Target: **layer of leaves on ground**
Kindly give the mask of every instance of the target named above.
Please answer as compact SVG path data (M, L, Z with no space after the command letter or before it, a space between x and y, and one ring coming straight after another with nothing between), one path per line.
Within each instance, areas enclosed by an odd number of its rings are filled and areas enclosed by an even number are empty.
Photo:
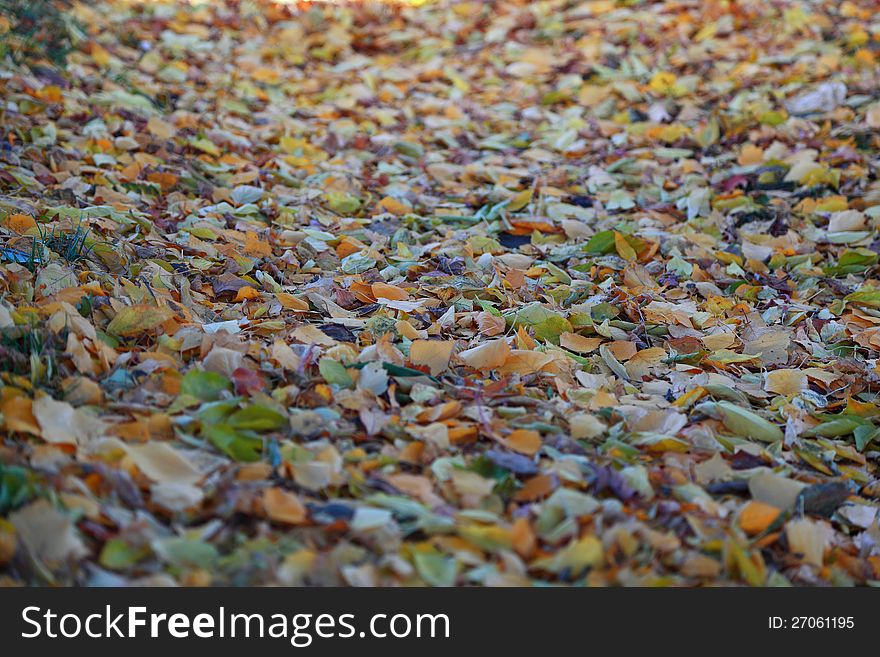
M807 585L876 583L880 577L880 399L879 183L880 21L873 2L549 2L428 3L424 6L100 2L76 5L69 16L87 32L63 67L7 62L0 72L0 414L0 566L6 583L108 584L591 585Z

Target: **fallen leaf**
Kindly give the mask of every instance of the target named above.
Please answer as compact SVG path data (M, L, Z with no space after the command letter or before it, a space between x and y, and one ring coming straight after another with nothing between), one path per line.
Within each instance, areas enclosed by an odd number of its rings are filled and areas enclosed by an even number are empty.
M427 366L432 375L436 375L443 372L447 369L454 345L454 341L426 340L414 340L410 346L410 360L414 365Z
M307 510L297 495L277 487L265 489L262 499L263 505L267 515L271 520L285 524L298 525L307 522L308 516Z
M45 500L38 500L11 514L9 519L25 547L33 556L51 567L55 567L68 560L81 558L87 555L88 551L70 517L58 510Z
M501 441L508 448L520 453L531 456L537 453L543 444L539 433L533 430L519 429L513 431Z
M169 308L145 305L141 304L122 308L105 328L108 334L124 337L134 336L156 328L160 326L175 315Z
M503 366L509 357L511 350L505 339L497 339L461 352L458 354L458 358L466 365L470 367L485 372Z

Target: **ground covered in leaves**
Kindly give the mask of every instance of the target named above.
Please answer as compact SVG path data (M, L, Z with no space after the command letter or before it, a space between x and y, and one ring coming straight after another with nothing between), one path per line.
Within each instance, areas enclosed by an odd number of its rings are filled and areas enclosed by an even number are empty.
M880 136L880 21L873 2L435 2L416 7L107 1L73 6L66 18L76 26L65 65L8 57L0 69L0 576L6 584L691 585L876 584L880 578L880 267Z

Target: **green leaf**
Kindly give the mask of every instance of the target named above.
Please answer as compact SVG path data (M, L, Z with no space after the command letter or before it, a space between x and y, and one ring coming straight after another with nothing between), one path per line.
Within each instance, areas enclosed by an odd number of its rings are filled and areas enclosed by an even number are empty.
M554 344L558 344L560 335L565 332L572 332L573 328L570 322L566 319L558 315L549 317L543 321L534 326L535 332L535 337L541 340L548 341Z
M391 363L383 362L382 365L386 372L393 377L429 377L426 373L415 369L397 365ZM428 378L436 380L433 376Z
M99 563L104 567L111 570L123 570L130 567L148 556L151 551L149 547L144 545L136 547L131 545L125 540L118 538L113 538L106 542L104 545L99 558Z
M457 566L454 558L446 556L438 552L435 551L431 552L416 552L413 557L414 564L421 578L427 583L434 586L450 586L454 585L457 572Z
M191 138L189 142L191 146L199 150L215 157L219 157L220 151L218 147L211 141L205 138Z
M202 433L212 444L230 457L237 461L252 462L259 460L262 447L262 440L254 436L246 434L227 424L215 424L203 426Z
M342 215L351 215L357 212L361 206L361 200L349 194L342 192L332 191L325 194L328 206L335 212Z
M593 321L600 323L612 319L620 314L620 309L612 304L606 303L601 303L594 306L590 309L590 315Z
M318 365L320 373L327 383L333 385L338 385L344 388L348 388L352 386L354 382L352 378L348 373L344 365L337 361L330 358L321 358Z
M838 276L862 272L872 265L876 264L878 260L878 254L870 249L860 248L855 249L847 249L841 254L836 265L825 267L824 272L829 275Z
M557 335L562 332L572 330L571 324L559 313L548 308L539 302L533 302L511 313L505 315L506 320L511 324L512 328L518 328L521 326L536 328L550 321L551 323L547 324L548 330L551 334L560 324L557 320L562 320L567 328L562 328Z
M876 439L880 430L872 424L868 423L859 426L854 429L853 433L855 441L856 447L862 453L868 445L874 440Z
M845 301L869 307L880 308L880 290L876 289L868 289L866 290L861 290L850 294L843 298Z
M587 243L584 247L584 251L588 253L600 255L611 253L615 251L615 235L613 230L602 231L594 235Z
M340 266L343 272L349 274L357 274L362 273L376 266L376 260L365 253L352 253L341 260Z
M181 537L172 537L161 540L157 545L157 551L163 559L178 568L187 568L196 567L206 569L211 569L219 557L219 551L212 545L197 539Z
M485 311L495 316L501 316L501 312L497 310L492 302L484 300L478 298L474 301Z
M234 398L232 399L203 403L199 408L197 412L198 419L204 424L216 424L224 421L232 412L238 408L241 398Z
M709 121L705 127L697 132L695 136L695 139L701 148L706 148L718 141L720 135L720 131L718 122L714 118L709 120Z
M564 270L550 262L544 263L544 265L553 276L555 276L558 281L565 285L571 285L572 281L571 277Z
M408 367L396 365L392 363L382 362L382 367L390 376L407 378L410 377L425 377L435 381L438 380L434 377L429 375L422 371ZM358 363L351 366L351 369L361 370L369 363Z
M192 369L183 378L181 384L181 393L186 394L204 401L216 401L220 396L223 391L232 389L232 384L227 378L218 373L204 370Z
M250 405L232 414L227 420L227 424L237 429L248 429L256 431L269 431L279 429L288 425L288 417L268 407L257 405Z
M621 189L616 189L610 195L605 207L610 210L618 209L625 210L635 207L635 203L629 193Z
M819 424L804 432L805 437L818 436L827 438L838 437L848 435L854 432L859 427L868 427L872 429L875 426L868 421L858 417L850 416L837 417Z
M727 401L718 402L709 402L698 406L699 409L719 417L726 428L738 436L769 443L783 440L783 433L779 427L751 411L747 410Z
M666 264L666 270L675 274L682 279L689 279L693 272L693 266L678 255L674 255Z

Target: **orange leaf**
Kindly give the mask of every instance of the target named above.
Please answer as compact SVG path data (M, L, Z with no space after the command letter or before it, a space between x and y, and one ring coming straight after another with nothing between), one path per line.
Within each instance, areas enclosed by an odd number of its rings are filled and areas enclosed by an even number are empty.
M355 239L348 236L343 236L336 248L336 255L341 259L349 255L362 251L366 246L365 244Z
M528 456L532 456L538 452L543 444L540 435L537 431L525 429L516 429L500 442L507 447L517 452L524 454Z
M7 217L4 223L6 227L15 232L21 234L25 233L30 229L36 227L36 222L33 217L25 214L12 214Z
M634 342L623 340L619 340L608 343L608 348L614 356L616 358L621 361L625 361L631 359L637 353L637 347Z
M512 545L515 551L522 557L527 558L533 554L537 543L535 535L527 519L521 517L516 519L512 525L511 532Z
M579 353L588 353L597 349L602 342L603 338L599 337L587 337L571 332L565 332L560 335L560 346L571 351Z
M451 444L456 445L461 445L473 442L478 438L479 433L477 427L472 425L461 425L448 428L448 438Z
M274 521L289 524L303 524L308 518L307 510L297 495L277 487L266 489L262 497L263 506L268 517Z
M32 411L32 399L22 396L18 396L9 398L0 403L0 412L3 416L6 428L8 431L29 433L37 436L41 436L42 432Z
M174 187L178 180L176 175L166 172L153 172L147 175L147 181L159 184L162 190L165 191Z
M252 300L261 298L261 293L253 287L249 286L244 286L237 291L234 301L238 302L246 300Z
M478 328L481 334L489 337L502 334L506 327L506 323L503 317L499 317L488 312L484 311L477 314L476 319Z
M756 535L766 530L777 518L782 511L776 507L759 501L752 500L746 504L740 512L738 520L740 526L747 535Z
M561 228L548 221L511 219L509 222L513 229L509 232L514 235L525 235L530 234L536 231L542 233L559 233L563 232Z
M546 353L529 350L517 349L511 350L509 356L503 365L499 366L499 373L504 374L518 373L522 375L529 374L533 374L544 370L555 358L551 355Z
M377 209L399 216L412 212L412 208L408 205L390 196L385 196L377 205Z
M376 303L376 296L373 291L373 287L371 284L361 281L352 281L349 287L349 291L357 297L361 301L365 303Z
M243 248L246 254L255 257L272 257L272 249L268 242L260 239L256 232L248 231L245 238L245 243Z
M308 303L290 294L281 292L276 294L276 298L283 308L292 310L305 312L309 310Z
M373 283L371 287L373 296L377 298L384 298L392 300L406 300L409 298L409 294L404 290L396 286L379 282L381 283Z
M514 496L514 500L520 502L532 502L543 498L549 495L557 486L556 480L552 475L541 474L533 477L526 481L523 487L516 492Z

